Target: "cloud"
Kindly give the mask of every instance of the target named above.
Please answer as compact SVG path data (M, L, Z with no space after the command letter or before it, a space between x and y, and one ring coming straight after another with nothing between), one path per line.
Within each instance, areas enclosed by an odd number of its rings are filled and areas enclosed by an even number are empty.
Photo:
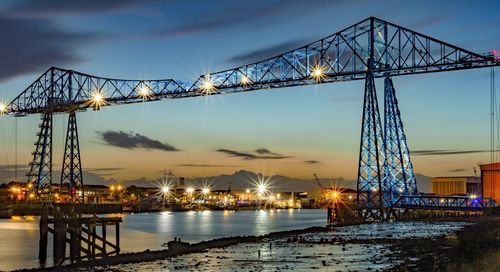
M242 158L246 160L263 159L280 159L293 158L290 156L286 156L279 154L271 152L266 149L262 148L256 150L256 154L253 154L249 152L244 152L227 149L220 149L216 150L217 152L224 153L230 156L231 157L238 157ZM259 153L258 151L263 152L264 150L264 153Z
M168 36L181 36L214 31L244 25L251 25L253 30L260 26L268 26L276 22L281 22L283 18L289 17L292 13L296 19L316 11L315 9L325 8L330 5L337 4L338 1L322 0L311 0L307 1L299 0L275 0L273 1L265 1L245 2L244 6L238 1L230 1L222 5L212 5L202 10L202 13L193 12L191 16L187 17L184 23L161 30L154 33L157 37Z
M321 161L315 160L304 160L303 163L310 164L317 164L321 163Z
M447 171L449 172L463 172L467 170L464 168L459 168L457 169L451 169Z
M226 60L231 63L240 64L247 63L251 63L267 59L294 49L298 48L306 44L311 41L307 39L300 39L296 40L293 40L274 45L256 50L236 55Z
M57 14L78 14L85 13L108 12L134 7L138 7L155 2L160 2L157 0L150 0L146 4L144 1L128 0L92 0L78 1L56 0L46 0L42 1L36 0L24 0L22 1L17 1L8 9L12 12L29 15L47 16Z
M255 153L262 155L267 155L282 156L281 154L276 153L272 152L268 149L264 148L260 148L255 150Z
M162 143L158 140L154 140L138 133L131 132L127 133L122 131L107 131L99 133L103 141L107 144L113 146L129 149L136 149L140 148L148 150L157 149L155 150L170 151L179 151L178 149L171 145L167 143Z
M207 164L178 164L175 166L180 167L204 167L208 168L213 167L241 167L238 165L225 165Z
M417 156L428 156L433 155L431 156L440 155L456 155L469 154L478 153L491 152L488 150L418 150L416 151L411 151L411 154Z
M0 63L0 82L21 75L30 73L43 71L47 69L51 66L66 64L71 64L83 61L83 59L76 54L76 50L81 46L86 45L97 36L96 35L87 33L70 33L62 30L54 26L49 20L39 19L19 19L0 15L0 52L2 52L2 60Z

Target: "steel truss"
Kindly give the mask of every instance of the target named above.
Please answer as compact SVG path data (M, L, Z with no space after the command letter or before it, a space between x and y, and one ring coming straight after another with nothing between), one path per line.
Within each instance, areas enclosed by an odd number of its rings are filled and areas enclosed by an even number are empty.
M172 79L160 80L129 80L98 77L75 71L52 67L34 82L8 105L8 110L15 114L44 113L47 106L47 98L52 94L55 99L54 112L69 112L79 109L92 108L92 93L96 91L102 92L107 106L158 100L192 97L208 94L218 94L334 82L365 79L369 68L374 78L381 77L488 67L500 65L499 61L491 54L481 55L374 17L370 17L327 37L269 59L223 71L202 75L192 84ZM321 70L321 77L316 79L313 73L317 67ZM145 88L147 95L142 95Z
M382 195L383 190L382 185L383 173L382 168L384 164L383 143L382 129L379 112L375 87L375 83L372 74L368 71L365 86L361 136L358 174L357 189L358 193L357 200L359 208L376 209L381 209L384 205Z
M417 192L415 181L392 81L386 82L385 133L383 137L375 89L374 78L488 67L500 65L500 61L492 54L478 54L383 20L374 17L370 17L327 37L271 58L235 68L200 76L193 84L171 79L161 80L129 80L98 77L75 71L52 67L7 105L5 111L15 115L42 114L42 124L29 174L29 181L35 182L37 191L45 188L52 183L52 114L57 113L71 113L89 108L98 109L104 106L193 97L210 94L221 94L304 85L366 79L358 177L359 202L364 209L380 209L367 212L373 216L377 213L384 214L383 208L393 203L402 188L404 194ZM73 115L70 120L66 145L62 179L78 186L82 184L76 121ZM102 98L96 106L96 93Z
M416 195L403 195L394 203L394 207L415 209L438 210L453 210L474 211L478 211L488 207L495 207L495 202L490 198L475 197L461 196L438 196Z
M41 194L50 193L50 186L52 183L52 144L53 116L52 112L48 111L42 115L42 120L39 126L40 132L37 133L38 139L35 143L35 150L32 154L34 158L30 164L30 169L27 175L28 177L28 182L34 187L32 187L35 192Z
M76 112L71 112L69 115L65 148L61 177L61 189L66 188L70 197L70 203L84 203L84 198L83 175L81 164L80 152L76 116Z
M384 205L390 206L403 194L417 194L417 186L412 164L410 158L410 153L408 148L405 134L397 100L394 86L391 78L386 77L384 83L385 87L384 96L384 107L385 111L384 120L384 142L385 150L384 173Z

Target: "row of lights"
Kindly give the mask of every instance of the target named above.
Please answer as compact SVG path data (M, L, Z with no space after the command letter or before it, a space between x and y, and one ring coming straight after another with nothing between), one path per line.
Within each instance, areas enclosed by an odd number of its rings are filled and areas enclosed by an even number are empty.
M211 77L210 74L206 74L208 75L205 75L201 82L201 87L202 91L201 92L205 94L212 94L215 90L216 88L214 82ZM317 82L319 82L326 78L325 67L318 64L317 65L311 68L311 70L310 77L316 81ZM250 84L250 80L246 75L242 75L240 82L241 85L246 86Z
M100 108L106 104L105 94L100 90L98 89L91 93L91 98L89 102L92 107L96 110L100 110ZM207 94L211 94L215 92L216 88L214 82L209 74L204 76L201 85L202 93ZM326 76L324 66L317 65L311 69L311 78L318 82L322 81ZM146 100L150 98L152 94L151 89L147 85L143 85L136 91L138 95L141 99ZM0 114L4 114L8 113L9 109L7 104L0 102ZM242 75L241 80L241 85L245 86L250 84L250 79L246 75Z

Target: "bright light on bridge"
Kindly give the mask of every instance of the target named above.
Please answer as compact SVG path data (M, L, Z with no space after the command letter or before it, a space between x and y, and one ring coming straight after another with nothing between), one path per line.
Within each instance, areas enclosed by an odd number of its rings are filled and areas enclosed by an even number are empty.
M325 68L322 66L318 64L316 66L312 67L311 72L311 77L317 82L319 82L326 77L325 72Z
M100 91L102 90L95 90L95 91L91 93L91 106L94 107L95 110L100 110L101 106L105 105L106 103L106 101L102 92Z
M195 191L193 187L188 187L186 190L187 193L190 194L194 193L194 191Z
M142 85L137 91L138 94L141 99L146 100L151 97L151 92L150 88L146 85Z
M5 103L1 102L0 103L0 114L4 114L8 112L8 107Z
M241 79L241 85L249 85L250 81L249 78L245 75L243 75Z
M214 93L215 89L216 89L213 81L210 76L210 74L206 74L208 75L205 75L203 80L202 81L201 85L202 93L203 93L207 95Z

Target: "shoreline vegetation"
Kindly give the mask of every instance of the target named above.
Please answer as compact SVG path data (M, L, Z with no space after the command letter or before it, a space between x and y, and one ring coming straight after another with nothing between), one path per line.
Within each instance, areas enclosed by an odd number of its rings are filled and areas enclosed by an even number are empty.
M386 244L391 250L387 258L401 261L387 271L500 271L500 215L485 215L478 216L422 219L417 221L432 223L437 222L465 222L469 223L461 230L451 235L428 238L396 239L390 237L371 239L357 239L346 241L341 240L335 241L308 241L297 237L302 234L315 233L322 233L335 231L335 227L311 227L303 229L275 232L259 236L239 236L215 239L191 244L177 240L168 242L168 249L160 250L146 250L142 252L126 253L104 259L99 259L58 267L51 267L39 269L25 269L17 271L71 271L88 268L99 270L114 265L156 261L187 254L205 252L210 249L217 248L223 248L242 243L256 243L267 242L283 238L306 245L310 243L322 243L331 244L336 243L359 244Z

